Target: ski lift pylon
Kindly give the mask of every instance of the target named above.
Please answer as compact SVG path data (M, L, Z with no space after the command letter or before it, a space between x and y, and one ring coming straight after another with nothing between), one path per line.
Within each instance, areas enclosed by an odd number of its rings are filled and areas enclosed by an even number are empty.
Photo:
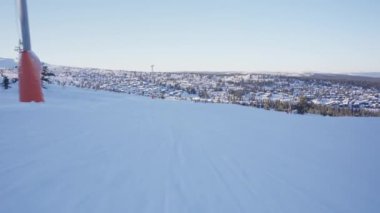
M42 102L44 101L41 84L41 76L42 66L40 61L36 55L33 52L31 48L29 25L27 6L27 0L16 0L19 4L19 9L22 43L22 48L20 52L19 69L19 98L20 102Z

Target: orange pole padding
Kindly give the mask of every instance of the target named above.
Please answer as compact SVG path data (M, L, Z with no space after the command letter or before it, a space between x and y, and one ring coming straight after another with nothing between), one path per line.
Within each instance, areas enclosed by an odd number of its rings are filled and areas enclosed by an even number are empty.
M23 51L20 58L19 65L19 98L20 102L43 102L44 100L41 84L41 78L42 66L40 61L36 55L31 51Z

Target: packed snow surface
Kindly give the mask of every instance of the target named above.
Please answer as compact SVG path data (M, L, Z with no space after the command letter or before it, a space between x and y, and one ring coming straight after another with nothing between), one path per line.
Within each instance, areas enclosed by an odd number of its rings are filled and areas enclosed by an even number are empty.
M0 91L0 212L8 213L19 212L37 213L60 212L148 212L197 213L274 212L304 213L339 212L345 213L356 212L380 213L380 118L333 118L318 116L299 116L232 105L210 104L159 100L120 94L51 86L45 93L47 102L43 104L21 104L17 102L17 90Z

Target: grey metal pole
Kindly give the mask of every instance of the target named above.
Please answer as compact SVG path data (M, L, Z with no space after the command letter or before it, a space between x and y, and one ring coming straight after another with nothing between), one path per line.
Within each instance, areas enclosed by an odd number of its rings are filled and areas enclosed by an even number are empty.
M20 19L21 29L22 37L22 41L23 51L30 51L31 49L31 45L30 34L28 16L27 5L27 1L25 0L17 0L19 1Z

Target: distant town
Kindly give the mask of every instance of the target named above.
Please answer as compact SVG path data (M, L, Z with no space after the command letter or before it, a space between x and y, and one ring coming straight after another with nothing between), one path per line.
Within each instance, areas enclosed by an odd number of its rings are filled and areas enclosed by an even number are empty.
M70 86L146 96L153 98L183 100L197 102L233 104L300 114L308 113L332 116L380 116L380 78L376 78L345 75L321 74L294 74L244 73L180 72L176 73L160 72L136 72L130 71L67 67L63 66L44 66L45 73L51 73L47 77L51 83L63 86ZM16 70L9 69L0 71L3 76L7 75L11 78L17 78Z

